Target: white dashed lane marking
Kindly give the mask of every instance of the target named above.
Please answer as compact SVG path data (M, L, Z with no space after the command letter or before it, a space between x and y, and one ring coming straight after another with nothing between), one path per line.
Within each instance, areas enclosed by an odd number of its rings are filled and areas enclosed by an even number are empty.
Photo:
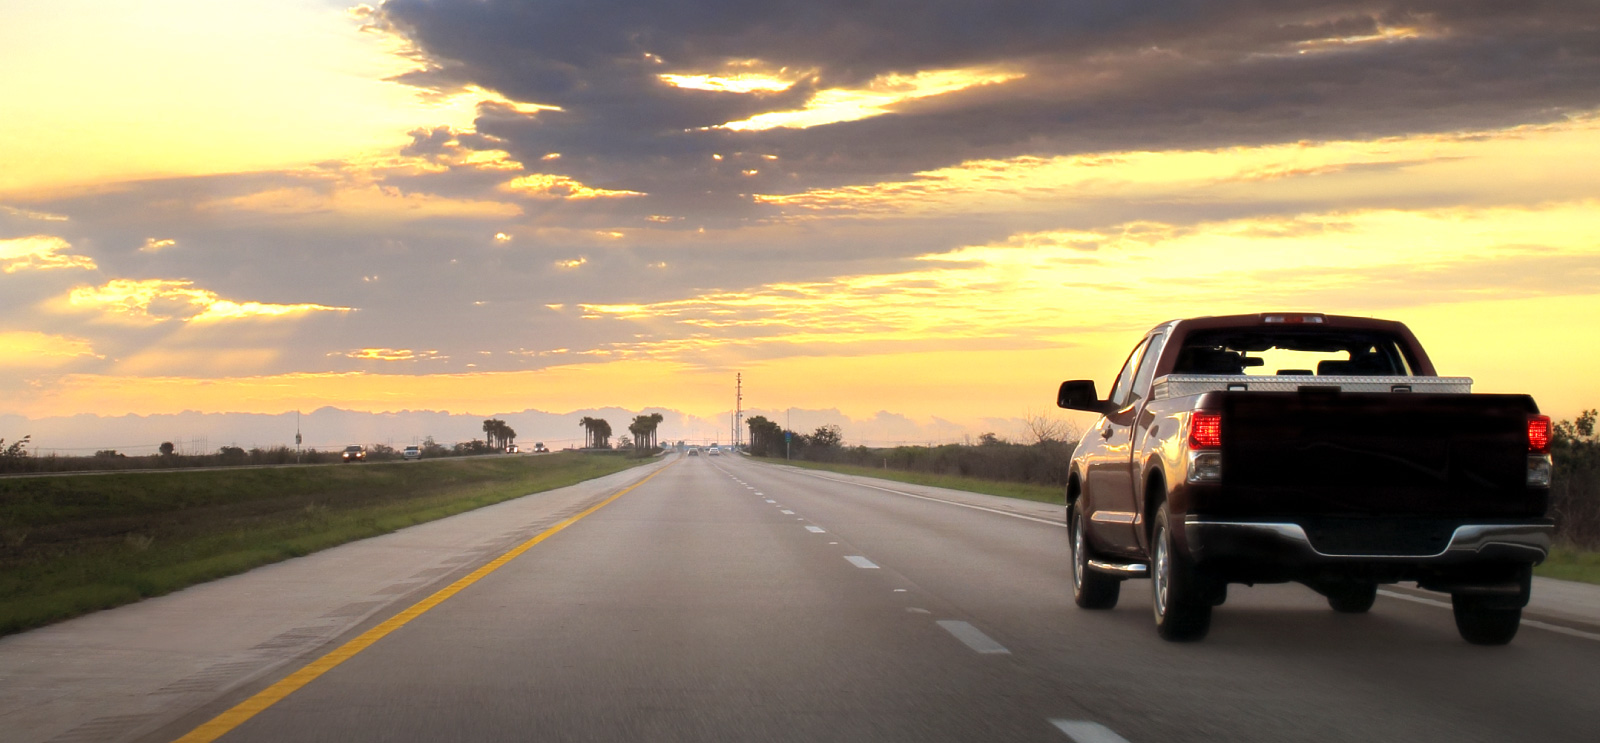
M1049 721L1076 743L1129 743L1126 739L1104 726L1095 722L1058 719L1053 719Z
M974 651L983 654L1010 654L1009 650L979 630L968 622L956 620L940 620L936 623Z
M867 569L879 569L879 566L863 556L845 556L845 559L858 568Z
M794 515L795 512L791 510L781 510L781 514L782 513L786 515Z
M804 528L813 533L825 533L825 530L820 527L812 525L808 525Z

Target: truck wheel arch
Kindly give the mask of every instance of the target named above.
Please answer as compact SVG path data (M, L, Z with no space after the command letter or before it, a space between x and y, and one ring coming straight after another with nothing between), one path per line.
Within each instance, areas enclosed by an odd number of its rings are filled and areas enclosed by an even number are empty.
M1144 497L1141 505L1142 531L1148 545L1153 537L1156 514L1162 503L1166 502L1167 498L1166 478L1159 466L1151 466L1148 470L1145 478Z

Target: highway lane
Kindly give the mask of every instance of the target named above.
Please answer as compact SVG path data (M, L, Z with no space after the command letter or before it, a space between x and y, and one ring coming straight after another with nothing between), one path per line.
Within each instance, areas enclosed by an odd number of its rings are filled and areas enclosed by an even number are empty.
M1054 524L932 502L727 456L684 458L648 482L567 528L240 725L221 740L938 740L1143 741L1590 740L1600 725L1600 643L1527 628L1509 648L1470 647L1456 638L1448 610L1384 597L1370 616L1338 615L1301 587L1235 587L1205 644L1173 645L1158 640L1151 625L1147 582L1128 582L1120 608L1109 613L1076 611L1066 593L1064 530ZM149 739L169 740L242 699L235 693Z

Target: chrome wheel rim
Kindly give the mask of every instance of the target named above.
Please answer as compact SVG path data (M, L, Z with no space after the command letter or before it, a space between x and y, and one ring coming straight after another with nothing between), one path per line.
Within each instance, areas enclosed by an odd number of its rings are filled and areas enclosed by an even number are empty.
M1166 542L1166 531L1163 526L1157 532L1155 543L1155 568L1153 578L1156 607L1157 613L1163 617L1166 613L1168 598L1168 585L1170 562Z

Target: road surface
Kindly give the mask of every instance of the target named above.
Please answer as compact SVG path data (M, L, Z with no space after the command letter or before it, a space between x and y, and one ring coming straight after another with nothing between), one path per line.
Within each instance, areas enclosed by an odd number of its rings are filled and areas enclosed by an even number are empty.
M593 500L578 517L490 572L477 571L449 597L414 616L375 615L280 667L135 736L165 742L195 732L224 741L1079 741L1592 741L1600 727L1600 629L1569 622L1526 627L1508 648L1477 648L1458 639L1448 610L1406 594L1386 593L1369 615L1338 615L1318 596L1299 586L1233 587L1205 643L1177 645L1158 640L1151 621L1148 582L1129 582L1117 610L1077 611L1068 596L1066 540L1056 507L974 497L960 505L906 494L913 489L763 464L734 456L677 458L614 500ZM388 633L352 653L346 644L385 626Z

